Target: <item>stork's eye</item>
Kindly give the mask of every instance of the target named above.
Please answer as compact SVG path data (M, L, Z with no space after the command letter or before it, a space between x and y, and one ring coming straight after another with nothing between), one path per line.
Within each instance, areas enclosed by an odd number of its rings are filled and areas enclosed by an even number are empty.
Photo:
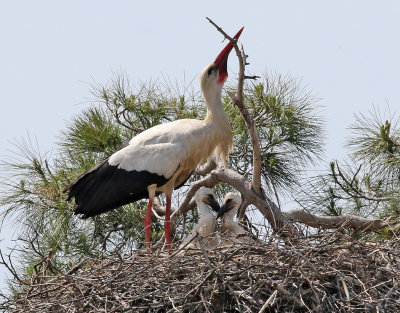
M213 66L209 68L208 71L208 75L209 77L212 73L214 69L214 66Z

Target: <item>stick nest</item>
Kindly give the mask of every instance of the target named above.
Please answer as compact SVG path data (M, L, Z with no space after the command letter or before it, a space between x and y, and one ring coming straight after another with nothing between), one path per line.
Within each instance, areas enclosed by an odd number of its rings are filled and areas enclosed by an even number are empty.
M142 251L109 259L98 260L92 259L75 266L66 274L35 279L0 305L0 310L11 312L400 312L400 256L398 240L393 240L389 243L376 243L347 240L334 234L321 235L299 240L294 243L271 242L264 245L243 245L225 249L189 251L167 255L148 255Z

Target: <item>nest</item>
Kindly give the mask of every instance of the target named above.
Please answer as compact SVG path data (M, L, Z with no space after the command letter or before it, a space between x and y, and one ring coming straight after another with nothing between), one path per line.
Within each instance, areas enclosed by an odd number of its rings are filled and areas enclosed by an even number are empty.
M209 251L204 249L161 255L147 255L143 250L131 255L119 255L113 259L91 260L79 264L63 275L45 277L26 287L0 305L0 309L12 312L400 312L400 254L397 240L386 243L374 243L358 241L349 241L331 234L285 243L278 241L263 245L243 245Z

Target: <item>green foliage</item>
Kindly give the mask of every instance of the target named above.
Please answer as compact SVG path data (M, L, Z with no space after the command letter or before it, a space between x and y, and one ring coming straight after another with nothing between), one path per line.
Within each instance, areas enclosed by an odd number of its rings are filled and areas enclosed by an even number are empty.
M102 155L111 155L118 147L122 145L122 132L121 127L113 122L110 112L98 107L90 107L82 112L82 114L73 118L71 122L67 124L67 130L62 133L62 137L64 140L60 141L60 146L69 151L77 154L96 153Z
M348 140L348 146L351 151L349 162L331 162L328 172L311 179L303 186L302 193L298 199L302 206L306 207L315 212L331 215L350 214L371 218L378 218L399 221L400 217L400 133L396 117L392 115L388 118L379 117L379 112L375 111L368 115L356 115L356 122L350 127L355 135Z
M16 147L19 154L14 154L12 160L2 164L12 176L8 178L5 186L6 192L0 203L8 208L3 213L4 218L8 215L12 215L19 224L21 243L19 250L22 263L27 266L39 263L52 249L54 266L49 270L57 271L59 264L62 268L65 261L65 256L71 257L77 254L75 247L76 235L84 228L79 229L80 223L72 223L72 211L66 201L63 191L66 182L65 175L57 168L49 164L50 155L42 155L37 148L29 141L22 140Z
M205 118L206 111L201 94L188 86L181 88L168 82L154 81L147 83L136 83L133 87L124 75L118 74L106 85L95 84L90 88L94 98L90 106L69 120L58 138L58 145L53 155L40 153L30 139L16 144L16 155L7 162L3 162L3 172L11 177L6 184L6 193L1 199L1 204L7 208L2 217L13 216L17 221L22 241L18 247L23 276L29 277L40 271L58 272L88 256L102 256L143 248L144 238L143 223L146 201L137 202L87 220L81 220L74 214L74 202L66 202L66 195L63 191L76 177L110 155L133 136L154 125L184 118ZM314 98L301 90L297 82L291 78L278 76L266 76L259 82L246 84L244 101L254 117L260 134L264 164L263 179L266 186L277 188L283 192L295 186L305 166L322 152L322 123L315 115ZM231 167L241 173L251 175L252 153L245 124L237 109L232 106L228 97L224 97L225 106L232 124L235 146L230 162ZM176 230L177 238L184 235L183 231L191 230L198 216L194 212L185 216L185 228L181 224ZM152 220L153 242L162 234L163 222L154 216ZM215 189L220 198L233 187L221 184ZM174 197L178 203L185 194L185 190L174 192ZM195 174L191 180L200 178Z
M305 167L318 158L323 150L323 132L322 121L316 114L315 105L316 99L308 92L301 88L299 82L288 76L273 74L264 76L261 80L247 82L244 91L244 101L256 124L259 133L264 170L262 174L265 185L269 190L277 189L282 192L291 191L298 186L299 179L304 173ZM252 148L246 126L237 108L230 107L228 98L225 98L226 109L230 118L234 134L234 151L230 156L231 167L240 173L251 176L252 166Z
M380 112L376 110L368 115L359 114L355 116L356 121L350 128L355 135L349 140L348 145L352 152L352 159L357 162L361 162L367 166L369 171L377 178L379 177L387 183L393 183L392 187L398 186L400 177L400 135L399 120L397 116L391 115L386 119L380 116Z

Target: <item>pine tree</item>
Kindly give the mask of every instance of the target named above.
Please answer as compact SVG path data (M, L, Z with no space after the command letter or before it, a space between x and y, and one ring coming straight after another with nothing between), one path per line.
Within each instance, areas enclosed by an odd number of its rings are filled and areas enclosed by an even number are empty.
M206 115L201 93L190 86L179 87L168 82L156 81L131 84L126 75L118 74L106 85L94 84L91 88L91 93L94 97L91 106L70 120L62 131L53 153L41 153L37 143L33 144L32 139L28 138L15 145L15 157L3 164L3 172L13 178L7 184L7 193L0 201L6 208L2 218L11 217L18 221L20 231L19 257L24 274L28 276L42 270L37 264L51 252L51 265L48 270L57 273L89 256L106 256L117 252L122 253L143 247L144 237L143 224L145 202L137 202L87 220L82 220L73 215L75 203L66 201L65 187L80 174L110 155L133 136L152 126L182 118L202 118ZM320 155L322 148L322 122L316 115L315 98L308 92L304 91L296 80L288 76L270 74L257 81L248 82L245 87L245 100L259 128L264 162L263 184L271 192L288 192L297 187L306 166ZM234 131L234 148L228 165L239 173L249 175L252 164L252 153L246 128L237 108L233 107L229 97L225 95L224 103ZM185 215L185 230L180 223L175 231L177 240L186 234L196 219L196 212ZM162 224L156 216L152 218L154 240L162 234ZM233 189L224 183L216 188L221 197L228 190ZM186 194L184 189L176 192L178 204ZM202 175L194 174L191 181L198 179Z

